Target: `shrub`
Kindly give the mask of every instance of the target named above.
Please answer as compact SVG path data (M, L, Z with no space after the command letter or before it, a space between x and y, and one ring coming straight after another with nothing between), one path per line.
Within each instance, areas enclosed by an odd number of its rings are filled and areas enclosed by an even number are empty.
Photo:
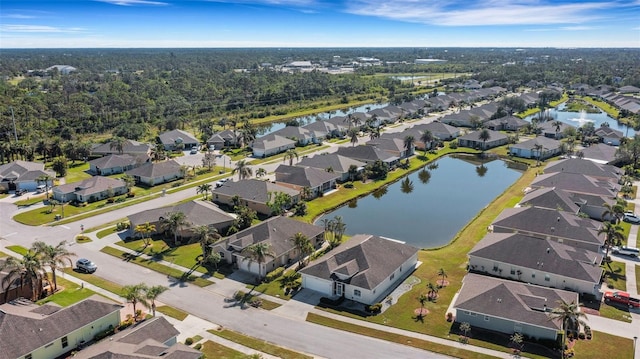
M185 344L189 346L193 344L193 338L190 337L186 338L185 343Z
M115 201L116 203L120 203L126 201L126 198L124 197L118 197Z
M449 148L452 149L456 149L458 148L458 144L457 140L456 140L449 142Z
M80 207L85 207L89 204L86 202L80 202L75 206Z
M367 312L372 313L380 313L382 308L382 303L374 303L374 304L366 306L365 309Z
M585 333L581 332L578 335L578 339L584 340L586 337Z
M114 203L115 201L115 199L113 198L108 198L106 202L107 203Z
M453 314L450 312L449 311L446 315L446 318L447 322L452 322L453 318Z
M279 267L270 272L266 275L265 280L267 282L271 282L280 277L284 272L285 268L283 267Z
M194 349L199 350L202 348L202 344L200 343L199 343L195 345L194 348Z
M131 198L135 197L135 192L130 192L125 195L129 198Z
M354 187L353 183L346 183L342 186L345 188L349 188L350 189Z

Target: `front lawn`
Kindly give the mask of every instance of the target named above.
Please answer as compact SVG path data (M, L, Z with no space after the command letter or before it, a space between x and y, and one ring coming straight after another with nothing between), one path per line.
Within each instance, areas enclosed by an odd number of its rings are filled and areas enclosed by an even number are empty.
M165 305L161 306L157 306L156 311L180 321L183 321L188 315L189 314L185 312L176 308Z
M90 274L77 272L72 268L64 268L63 271L64 273L80 279L95 286L120 296L122 293L123 286L120 285L102 278L95 274Z
M91 289L84 288L77 284L59 276L57 278L58 292L37 302L37 304L41 305L49 302L53 302L63 307L65 307L79 302L95 294Z
M18 245L12 245L10 246L6 246L6 248L14 252L23 256L27 254L29 251L28 249Z
M633 322L631 316L627 307L610 305L603 302L600 305L599 310L600 316L607 318L624 322L629 323Z
M226 329L221 330L208 330L209 333L213 334L261 352L265 353L284 359L313 359L313 357L287 349L265 341L256 338L250 337L240 333Z
M243 353L209 340L204 342L200 350L205 358L228 359L246 359L250 357Z
M625 338L608 334L603 332L593 331L593 340L579 340L574 347L575 357L581 359L600 359L609 356L616 358L633 358L634 354L633 350L634 346L632 339Z
M626 267L625 263L613 261L602 266L604 270L604 276L608 287L611 289L626 291Z

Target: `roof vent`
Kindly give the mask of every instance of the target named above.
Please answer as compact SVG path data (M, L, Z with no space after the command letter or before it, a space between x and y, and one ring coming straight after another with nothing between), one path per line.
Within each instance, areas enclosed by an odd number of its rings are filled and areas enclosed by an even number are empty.
M547 248L546 251L548 253L550 253L550 248Z
M498 303L502 303L502 299L500 298L498 298L497 301Z
M560 216L558 216L557 219L558 222L560 222Z

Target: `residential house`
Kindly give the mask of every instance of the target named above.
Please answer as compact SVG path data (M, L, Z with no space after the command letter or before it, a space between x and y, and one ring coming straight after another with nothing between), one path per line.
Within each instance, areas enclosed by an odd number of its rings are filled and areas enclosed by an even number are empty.
M315 133L303 127L295 126L287 126L283 128L272 133L274 135L280 136L288 139L296 141L296 144L300 146L305 146L314 143L321 143L322 139L315 137Z
M192 237L194 229L200 226L207 226L212 229L215 229L219 234L224 235L229 227L233 225L235 218L234 216L222 210L217 206L211 202L198 200L193 200L188 202L166 207L150 209L129 215L128 218L130 224L130 228L128 234L132 238L138 235L135 230L136 226L148 223L154 225L156 230L148 235L164 232L162 225L164 219L168 218L171 213L180 212L184 214L186 221L191 225L183 229L179 235L181 237Z
M442 141L450 141L460 136L461 133L459 128L440 122L436 121L430 123L413 126L412 129L420 131L422 133L426 130L430 131L434 137Z
M579 216L568 212L536 207L521 207L519 208L508 208L502 211L490 226L490 230L496 233L517 233L533 237L553 240L560 243L597 252L604 243L604 236L597 234L602 224L597 221Z
M396 137L387 137L387 136L374 139L366 142L366 145L374 147L390 154L395 157L397 157L400 159L408 157L414 154L415 148L415 143L416 139L414 136L414 142L408 150L405 144L403 133L399 133L401 134Z
M197 359L203 356L201 352L177 341L177 336L181 333L173 327L165 317L153 317L117 333L110 337L109 340L102 340L75 353L74 358L80 359L119 358L137 359L164 358Z
M230 206L234 206L234 199L237 195L241 204L262 214L267 215L271 215L272 209L267 205L272 195L279 192L287 194L292 197L292 202L295 203L300 200L300 191L275 183L254 179L246 179L238 181L227 181L222 186L212 190L213 202Z
M524 207L528 206L565 211L575 214L579 214L580 208L571 198L569 193L563 190L551 187L549 188L541 188L528 192L516 206L517 207Z
M580 212L597 221L614 220L612 214L606 214L607 208L605 205L612 207L616 204L616 199L602 196L583 193L568 193L572 201L580 207Z
M153 149L153 145L132 140L126 139L123 144L121 150L117 148L113 142L109 142L101 144L95 144L91 150L91 156L104 156L112 154L128 154L136 156L139 155L145 155L150 156Z
M45 359L63 357L80 346L93 340L97 334L119 325L122 306L97 295L93 296L64 308L50 302L40 306L27 301L21 300L0 305L0 359L14 359L18 358Z
M17 160L6 164L0 165L0 188L8 191L11 190L23 190L32 191L36 190L39 185L44 185L37 179L43 176L48 176L52 178L48 183L48 187L53 187L53 180L56 176L55 172L51 171L45 169L44 163L30 162L19 160Z
M516 332L531 338L542 340L556 340L563 327L561 322L557 320L550 320L549 314L560 300L569 303L579 303L578 293L549 288L475 274L466 274L462 286L453 305L456 312L455 321L460 323L465 322L470 324L472 328L477 327L510 335Z
M485 141L480 138L480 134L484 131L475 131L467 134L458 138L458 143L460 147L465 147L479 149L484 149L484 150L504 145L508 143L508 138L505 134L495 131L489 130L485 130L489 132L489 138Z
M575 129L576 127L565 123L560 121L546 121L538 124L538 128L541 134L546 137L551 138L557 139L557 140L561 139L565 137L565 130L571 128Z
M301 193L304 188L309 188L312 198L322 195L336 188L336 183L340 176L338 174L310 167L304 167L299 164L297 166L279 165L275 171L275 180L277 184L294 189Z
M531 237L518 233L488 233L469 253L469 269L475 272L552 288L559 288L579 293L582 295L586 294L599 298L603 269L600 265L603 259L603 254L585 249L571 246L546 239Z
M489 120L484 123L484 127L496 131L512 131L516 132L525 127L530 123L516 116L505 116L497 119Z
M333 153L325 153L323 154L315 155L311 157L302 158L297 164L297 166L316 168L317 169L322 170L336 174L339 176L338 181L343 182L350 180L349 168L353 165L356 166L358 173L362 172L366 163L352 159L348 157Z
M299 271L302 276L302 287L316 291L327 297L342 297L368 305L380 302L411 274L418 265L417 256L419 250L402 242L366 234L360 234L352 237L345 243L337 247Z
M311 132L313 137L320 140L325 139L344 136L344 132L335 124L328 121L322 120L318 120L308 124L302 127Z
M612 165L618 161L616 155L618 148L616 147L607 145L603 143L599 143L597 144L593 144L581 150L582 155L582 159L592 161L599 164L605 164Z
M177 129L169 131L163 133L158 136L160 142L163 146L165 150L170 151L189 149L200 146L200 141L192 134L182 130Z
M392 168L400 159L400 158L380 149L379 149L374 146L364 145L359 146L343 147L338 148L337 154L368 164L372 164L379 160L387 164Z
M620 146L622 140L625 136L621 131L611 128L607 126L602 126L595 130L595 135L599 138L602 143L612 146Z
M552 187L575 193L593 194L610 198L615 198L621 186L612 180L598 179L590 176L574 173L558 172L540 175L535 178L530 185L533 188L539 188L543 187L548 188Z
M179 179L184 177L184 171L179 163L174 159L160 162L148 162L136 168L126 171L126 174L131 176L135 179L136 183L140 183L149 186L153 186Z
M230 264L234 264L238 269L249 272L261 277L278 267L290 265L299 259L301 254L295 246L292 239L296 234L300 233L309 239L314 248L318 249L324 240L324 228L303 222L283 216L277 216L268 219L256 225L236 233L213 245L212 250L217 253ZM250 258L247 248L256 244L267 244L273 256L267 256L265 262L258 263Z
M256 139L252 142L251 147L253 151L253 157L262 158L277 154L295 148L296 141L287 138L273 133Z
M93 202L115 196L125 194L129 191L126 183L120 179L115 179L107 177L96 176L80 181L53 187L52 196L54 199L63 203L70 202Z
M145 163L149 162L150 158L146 155L140 155L136 156L128 154L119 155L115 154L111 154L89 161L90 168L89 172L98 175L106 176L125 172L138 167Z
M232 130L229 129L221 131L215 133L206 141L207 145L210 149L215 149L219 150L225 148L232 147L236 147L240 145L239 143L237 134Z
M562 152L562 144L560 141L542 136L538 136L532 139L526 140L510 146L509 151L510 154L517 157L524 158L544 160L551 157L558 155Z

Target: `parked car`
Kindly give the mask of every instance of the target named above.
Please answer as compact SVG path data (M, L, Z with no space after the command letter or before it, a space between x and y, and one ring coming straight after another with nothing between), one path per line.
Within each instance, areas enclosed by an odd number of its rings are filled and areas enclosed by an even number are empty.
M626 222L634 224L640 224L640 217L638 217L635 213L629 212L625 212L624 215L623 220Z
M21 190L16 190L15 193L16 196L22 196L22 195L27 193L27 190L25 189L19 189Z
M626 255L634 257L636 257L639 255L640 251L638 248L623 246L619 247L615 246L616 247L612 247L612 252L616 254Z
M97 265L88 259L85 258L81 258L77 260L76 265L77 270L81 272L90 273L94 273L97 269Z
M640 308L640 299L635 298L631 297L629 293L620 291L613 292L606 292L604 296L605 302L611 302L626 305L630 307L636 308Z

